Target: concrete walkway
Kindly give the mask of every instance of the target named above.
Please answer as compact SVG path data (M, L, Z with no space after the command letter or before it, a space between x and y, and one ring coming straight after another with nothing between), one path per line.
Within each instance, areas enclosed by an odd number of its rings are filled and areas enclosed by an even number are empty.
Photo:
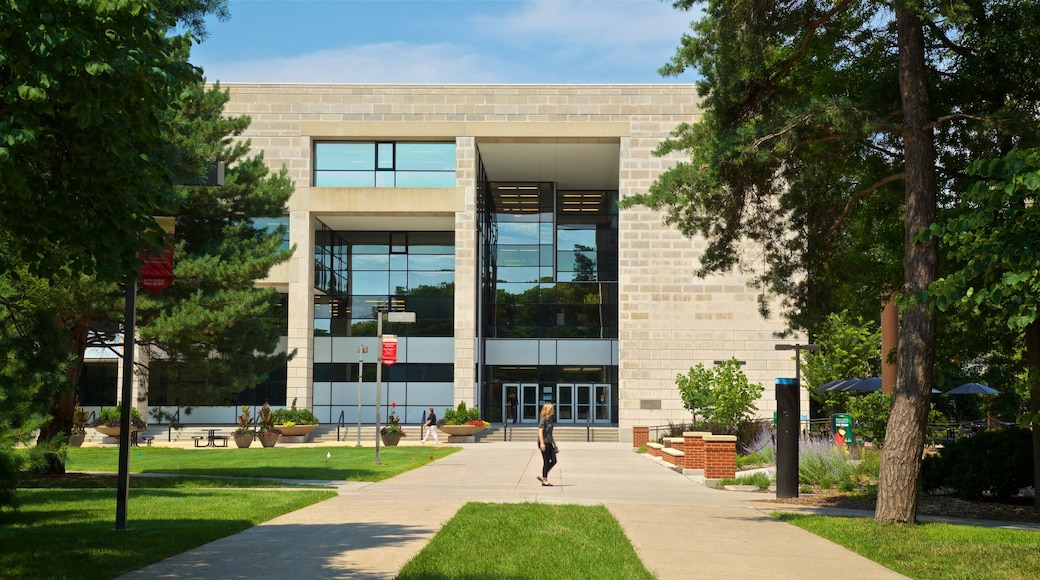
M749 501L773 496L709 489L620 443L568 443L560 453L558 465L550 475L553 487L542 487L537 480L542 459L532 443L483 442L464 446L463 451L380 483L341 483L338 496L128 574L122 578L392 578L466 502L536 502L560 504L605 505L621 524L646 567L660 579L717 578L879 579L904 577L842 547L768 516L779 506Z

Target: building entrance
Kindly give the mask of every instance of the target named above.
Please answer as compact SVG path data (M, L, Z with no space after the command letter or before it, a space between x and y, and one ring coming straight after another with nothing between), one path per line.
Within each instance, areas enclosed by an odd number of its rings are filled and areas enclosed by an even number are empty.
M611 423L610 410L610 384L569 384L541 385L534 383L514 383L504 385L506 401L515 396L517 401L517 423L537 423L541 406L546 403L553 403L556 408L556 422L562 424ZM512 421L507 405L506 421Z

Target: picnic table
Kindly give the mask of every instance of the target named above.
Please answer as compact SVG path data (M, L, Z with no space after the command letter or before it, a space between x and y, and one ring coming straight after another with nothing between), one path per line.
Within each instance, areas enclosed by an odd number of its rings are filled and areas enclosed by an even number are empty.
M225 435L216 435L216 429L210 429L206 436L197 435L192 437L195 447L227 447L228 443L229 437Z

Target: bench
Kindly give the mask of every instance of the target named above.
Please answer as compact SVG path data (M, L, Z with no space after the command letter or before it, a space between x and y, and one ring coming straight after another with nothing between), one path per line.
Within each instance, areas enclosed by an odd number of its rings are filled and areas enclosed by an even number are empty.
M647 442L647 448L648 454L653 457L661 457L664 447L662 444L654 442Z
M192 436L193 441L195 447L203 447L207 446L206 440L206 436Z
M154 440L154 437L148 436L144 437L140 437L140 441L142 441L147 445L145 446L151 447Z
M665 448L661 450L662 454L661 456L665 462L678 467L682 467L685 455L683 451L675 448Z
M664 437L662 440L665 448L682 447L684 442L684 437Z

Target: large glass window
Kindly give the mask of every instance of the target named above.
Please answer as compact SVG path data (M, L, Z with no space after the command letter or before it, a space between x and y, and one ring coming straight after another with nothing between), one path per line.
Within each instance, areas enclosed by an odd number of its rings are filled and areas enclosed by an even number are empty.
M376 331L376 314L378 306L391 300L403 302L405 308L416 313L416 322L394 330L389 322L384 324L384 332L409 336L452 336L454 311L454 232L335 232L335 236L325 236L336 247L323 249L323 254L343 256L344 260L338 264L341 270L325 278L342 279L346 291L339 295L320 295L315 298L314 319L315 334L321 336L374 336Z
M314 151L314 187L397 187L430 188L455 186L456 155L455 143L357 142L317 142Z
M490 184L483 208L489 212L486 222L492 229L485 251L485 275L487 336L502 338L611 338L617 337L617 243L617 191L556 191L552 183L534 184Z

